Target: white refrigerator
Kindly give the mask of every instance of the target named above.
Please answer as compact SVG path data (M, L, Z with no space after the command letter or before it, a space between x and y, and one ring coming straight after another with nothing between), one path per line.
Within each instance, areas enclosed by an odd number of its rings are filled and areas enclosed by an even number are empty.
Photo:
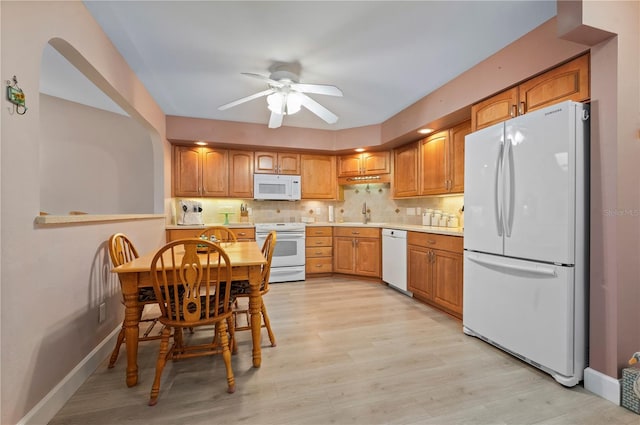
M478 337L548 373L564 386L573 386L582 380L587 357L588 218L588 106L566 101L466 135L465 148L463 329L466 334Z

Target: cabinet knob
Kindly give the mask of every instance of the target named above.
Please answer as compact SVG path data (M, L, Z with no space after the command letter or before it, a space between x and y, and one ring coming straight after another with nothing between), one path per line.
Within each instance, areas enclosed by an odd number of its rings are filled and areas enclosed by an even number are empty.
M519 115L523 115L525 112L525 102L520 102L519 112L518 110Z
M514 106L513 104L511 108L510 115L511 117L515 117L517 113L517 107L514 103Z

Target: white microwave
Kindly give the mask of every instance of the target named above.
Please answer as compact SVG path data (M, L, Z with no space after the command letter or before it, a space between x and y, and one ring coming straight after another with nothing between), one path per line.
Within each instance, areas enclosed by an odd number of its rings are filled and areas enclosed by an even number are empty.
M293 201L301 199L301 176L297 175L285 175L263 174L254 174L254 199L259 200L286 200Z

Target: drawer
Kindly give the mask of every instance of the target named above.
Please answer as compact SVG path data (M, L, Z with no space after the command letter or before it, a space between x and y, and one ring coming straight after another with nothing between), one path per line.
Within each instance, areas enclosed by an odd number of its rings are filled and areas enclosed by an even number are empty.
M306 230L306 237L314 237L327 236L331 237L333 233L332 228L333 227L307 227Z
M463 251L463 237L441 235L437 234L414 232L408 232L407 241L408 245L413 245L423 247L462 253Z
M333 251L332 247L326 247L322 246L324 247L307 247L306 250L305 255L306 253L306 258L323 257L331 257Z
M323 258L308 258L306 261L306 266L305 268L306 274L323 273L331 273L333 269L332 268L332 258L328 257Z
M305 246L308 248L312 247L325 246L331 247L332 245L332 237L330 236L326 236L324 237L307 237L305 240Z
M361 237L376 238L380 238L380 228L362 227L336 227L334 230L334 236L347 237Z
M238 240L255 240L255 228L230 228L230 229L236 236Z

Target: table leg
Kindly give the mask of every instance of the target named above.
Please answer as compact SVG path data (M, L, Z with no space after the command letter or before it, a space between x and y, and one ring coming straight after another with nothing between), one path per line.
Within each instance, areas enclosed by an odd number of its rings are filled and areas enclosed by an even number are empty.
M127 386L131 387L136 385L138 380L138 367L137 362L139 323L138 288L137 283L137 273L120 274L121 287L124 299L125 311L124 325L125 329L125 342L127 359L126 380Z
M260 291L261 275L261 266L252 266L249 270L250 293L249 302L249 308L251 324L252 341L253 349L253 366L258 369L261 365L261 305L262 303Z

